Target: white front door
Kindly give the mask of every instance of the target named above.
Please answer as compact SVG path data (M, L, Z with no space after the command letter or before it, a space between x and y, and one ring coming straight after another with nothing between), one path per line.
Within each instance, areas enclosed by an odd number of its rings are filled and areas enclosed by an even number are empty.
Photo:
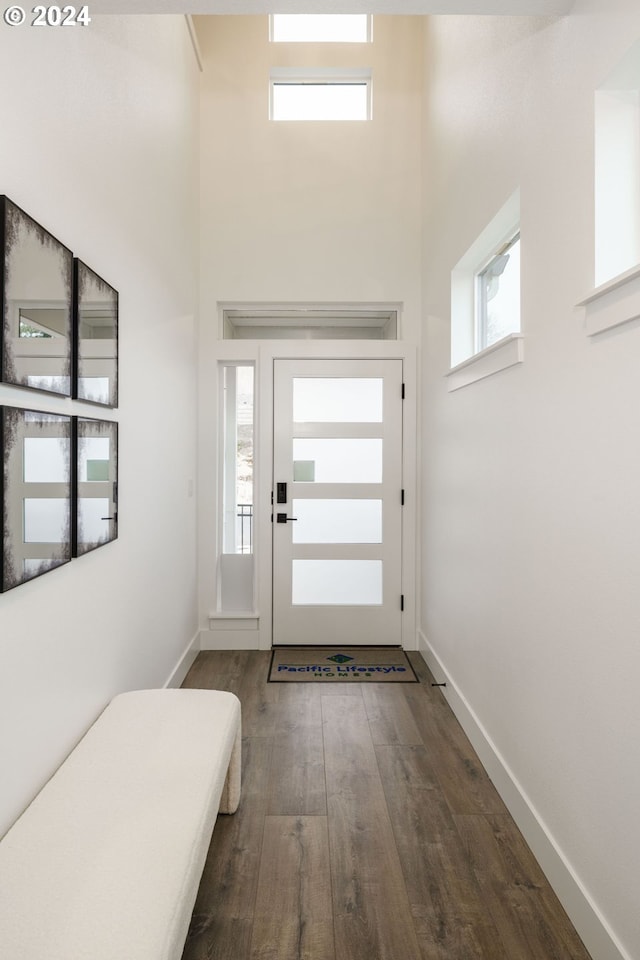
M400 645L402 598L402 360L291 360L274 360L273 588L273 644Z

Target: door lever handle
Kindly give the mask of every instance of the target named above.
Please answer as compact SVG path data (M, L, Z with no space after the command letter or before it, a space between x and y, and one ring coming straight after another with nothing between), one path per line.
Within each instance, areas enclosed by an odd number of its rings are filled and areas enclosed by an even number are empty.
M276 523L284 523L294 521L298 519L293 517L288 517L286 513L276 513Z

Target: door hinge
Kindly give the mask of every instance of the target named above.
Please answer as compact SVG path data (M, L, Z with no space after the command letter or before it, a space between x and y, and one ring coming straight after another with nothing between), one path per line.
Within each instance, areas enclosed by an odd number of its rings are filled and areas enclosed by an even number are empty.
M402 384L401 397L404 401L405 397L405 384L404 382Z
M405 504L405 491L403 488L401 491L401 506L404 506Z
M402 594L400 600L400 606L401 612L404 611L404 594Z

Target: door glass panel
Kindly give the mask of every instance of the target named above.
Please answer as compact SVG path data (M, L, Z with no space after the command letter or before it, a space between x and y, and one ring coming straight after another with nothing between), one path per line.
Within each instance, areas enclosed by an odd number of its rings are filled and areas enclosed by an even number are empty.
M292 563L292 605L382 605L382 560L316 560L294 559Z
M382 543L382 500L348 499L293 499L293 514L296 518L292 533L294 543Z
M382 439L378 438L355 439L351 438L294 438L293 443L294 480L303 475L313 478L307 482L324 483L382 483ZM304 472L297 464L305 463Z
M313 423L320 422L350 423L383 422L383 378L319 378L293 378L293 418L295 423Z

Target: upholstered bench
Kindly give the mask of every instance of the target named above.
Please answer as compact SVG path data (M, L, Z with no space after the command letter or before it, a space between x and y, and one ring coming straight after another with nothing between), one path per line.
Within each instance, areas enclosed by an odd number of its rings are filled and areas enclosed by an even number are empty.
M0 843L0 957L4 960L180 960L217 812L234 813L240 798L240 703L233 694L217 691L169 689L131 692L116 696Z

